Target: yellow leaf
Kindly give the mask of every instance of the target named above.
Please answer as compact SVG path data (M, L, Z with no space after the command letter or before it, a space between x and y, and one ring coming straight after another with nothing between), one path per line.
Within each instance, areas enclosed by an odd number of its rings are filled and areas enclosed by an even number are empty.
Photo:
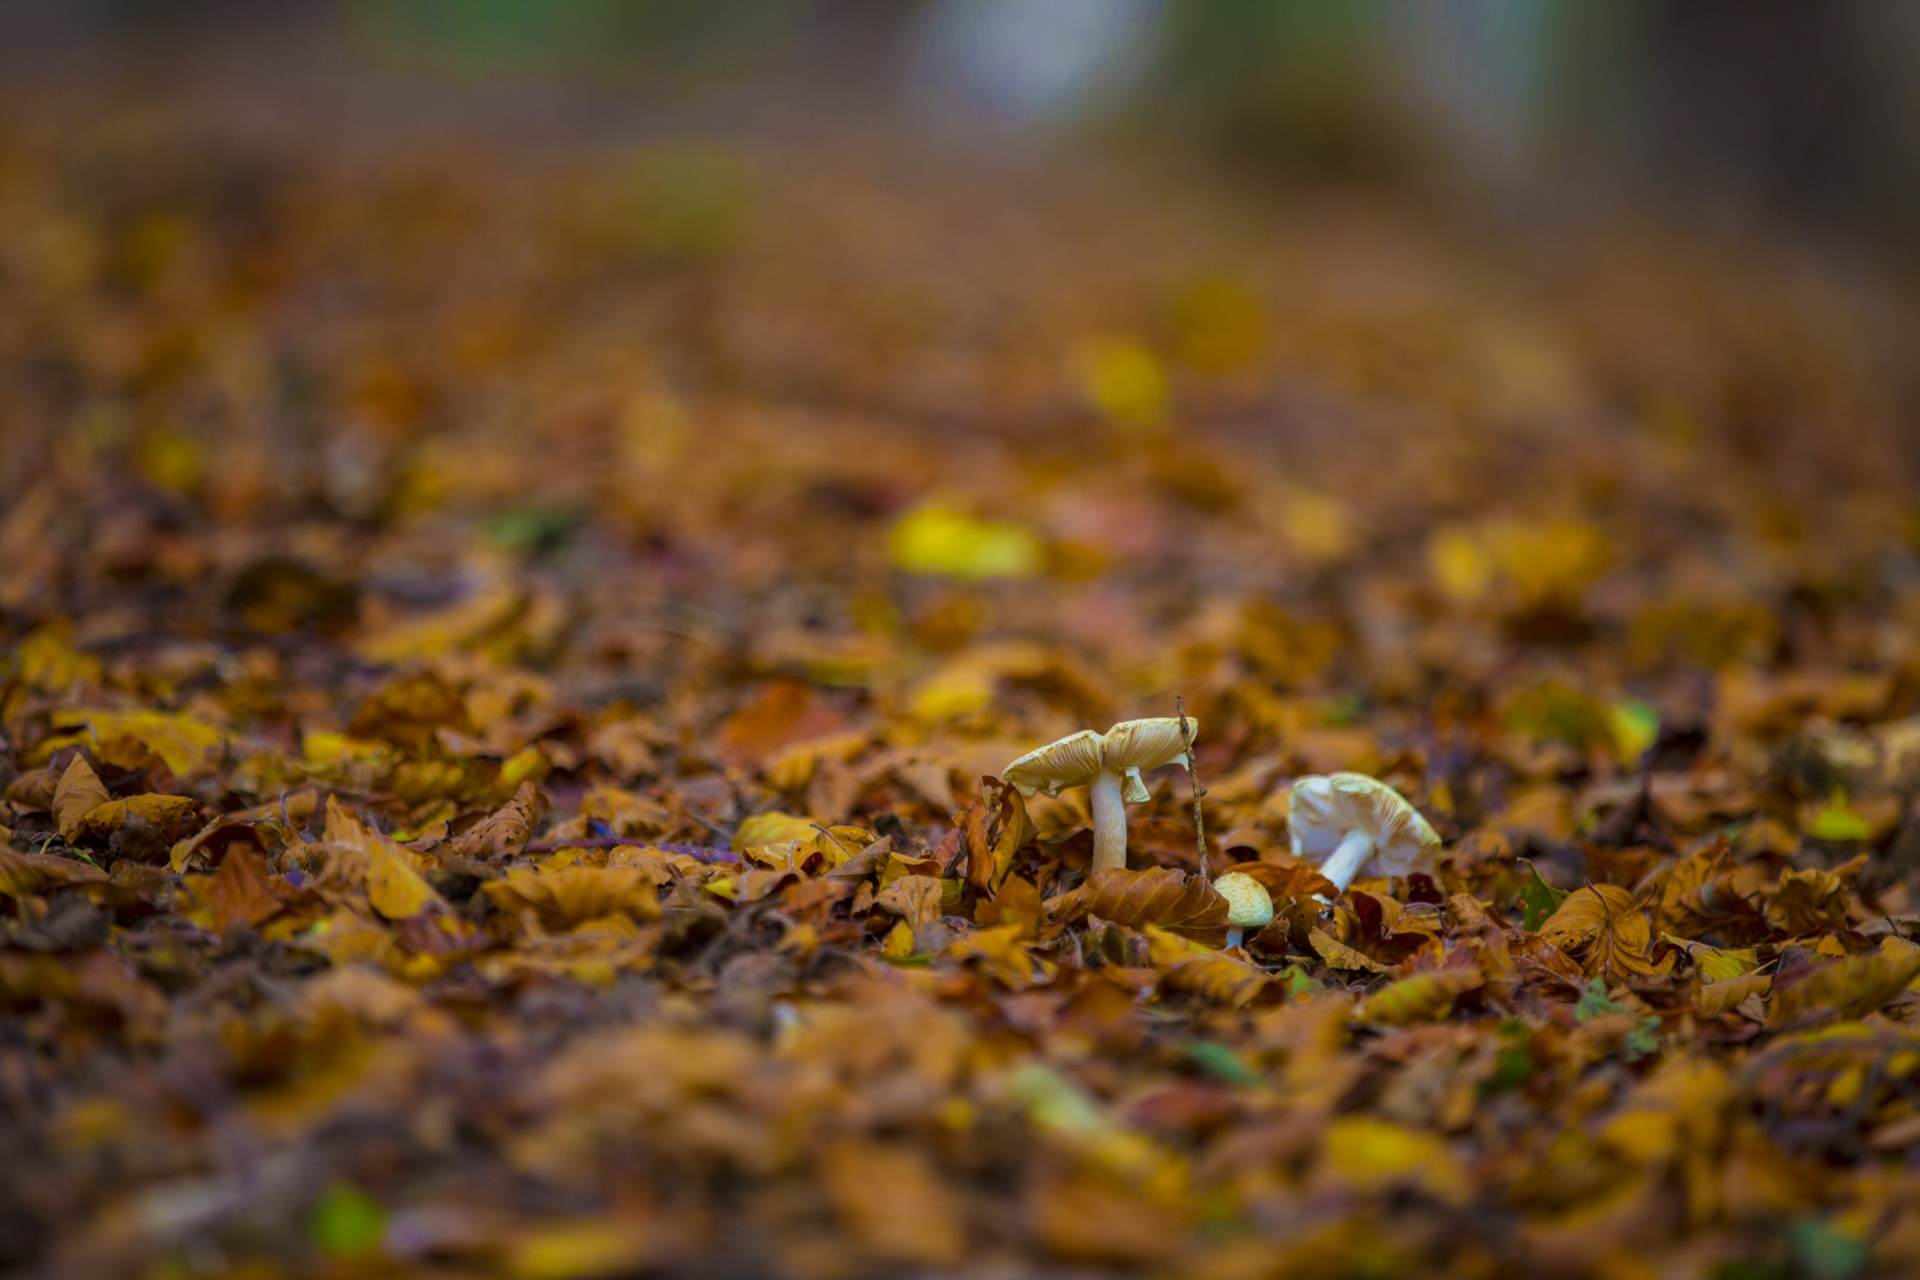
M733 849L737 852L795 840L812 840L818 833L811 819L777 811L770 811L750 817L738 824L732 839Z
M75 839L103 843L135 817L143 820L155 828L169 842L191 836L199 827L199 805L192 797L175 795L144 794L100 804L86 813L77 824Z
M522 1234L507 1253L507 1272L517 1280L580 1280L633 1273L647 1257L645 1236L636 1226L597 1218L568 1223L545 1224Z
M89 730L103 742L122 736L131 736L155 752L177 776L185 777L205 766L209 755L219 749L230 736L227 730L183 715L151 711L78 710L56 713L52 718L53 727L70 732L78 730L74 740L84 740Z
M1152 963L1162 971L1160 981L1166 987L1234 1008L1243 1007L1261 996L1272 984L1272 977L1259 967L1184 938L1158 926L1148 925L1143 931L1148 939Z
M1664 933L1661 940L1679 947L1690 955L1704 982L1713 983L1751 973L1759 967L1758 953L1753 949L1722 949Z
M1333 1122L1326 1131L1323 1164L1337 1179L1365 1193L1382 1192L1398 1186L1415 1186L1440 1199L1456 1202L1464 1200L1471 1190L1464 1169L1441 1138L1426 1132L1361 1115L1348 1115Z
M1373 994L1360 1006L1359 1015L1363 1021L1388 1026L1403 1026L1445 1018L1458 996L1483 985L1484 976L1478 967L1442 970L1415 975L1397 982Z
M1754 973L1746 973L1702 983L1696 1001L1696 1007L1706 1016L1718 1016L1732 1010L1754 995L1764 996L1771 990L1771 977Z
M1768 1027L1788 1026L1827 1013L1849 1018L1863 1018L1897 996L1920 974L1920 946L1903 949L1892 948L1829 962L1773 982Z
M495 906L509 912L531 911L547 929L564 930L617 914L626 914L644 922L659 918L660 908L652 881L639 867L595 867L577 864L556 870L512 873L503 879L487 882L482 889Z
M95 772L83 757L76 756L61 776L54 791L52 810L60 835L71 842L78 835L82 818L94 809L108 802L109 794Z
M445 904L414 868L408 852L392 841L369 829L330 796L328 800L326 838L328 844L342 846L365 859L364 875L369 902L378 914L389 920L406 919L436 905L445 910Z
M1158 426L1165 417L1169 394L1168 377L1158 357L1142 343L1125 337L1100 337L1083 342L1077 354L1083 391L1089 401L1111 420L1120 425L1138 428Z
M978 580L1031 577L1040 571L1042 556L1041 541L1033 531L1016 522L984 520L943 505L928 503L912 509L895 524L890 536L890 549L895 566L908 573L949 576Z

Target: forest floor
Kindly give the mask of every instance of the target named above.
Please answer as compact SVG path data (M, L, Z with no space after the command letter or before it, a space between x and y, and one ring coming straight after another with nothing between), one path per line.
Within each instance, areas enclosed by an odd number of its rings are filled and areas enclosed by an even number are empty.
M351 152L324 139L115 116L0 132L0 777L0 1262L62 1276L971 1275L1800 1277L1837 1280L1920 1269L1920 526L1914 481L1915 309L1894 287L1764 239L1623 222L1478 235L1380 198L1237 193L1150 169L829 148L658 145L548 152L409 138ZM1087 791L1025 797L1000 777L1016 756L1074 731L1184 712L1193 723L1206 865L1184 768L1150 769L1129 815L1130 870L1094 874ZM1340 770L1375 776L1404 794L1441 837L1423 866L1335 893L1289 840L1295 781ZM1268 888L1276 919L1231 948L1215 878L1236 867Z

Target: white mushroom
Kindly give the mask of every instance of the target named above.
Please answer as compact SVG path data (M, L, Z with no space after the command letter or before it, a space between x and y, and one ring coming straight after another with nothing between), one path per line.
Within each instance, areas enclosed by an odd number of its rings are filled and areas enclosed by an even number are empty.
M1149 799L1140 771L1183 761L1186 745L1177 717L1125 721L1112 727L1104 736L1085 729L1014 760L1002 770L1002 777L1028 797L1039 791L1054 797L1063 787L1089 786L1095 843L1093 870L1126 867L1126 802L1143 802ZM1197 722L1188 716L1187 723L1197 734Z
M1275 912L1271 894L1261 882L1244 873L1232 872L1220 877L1212 886L1229 904L1227 947L1240 946L1245 932L1257 933L1272 922Z
M1441 841L1431 826L1397 791L1376 779L1357 773L1342 772L1324 776L1307 776L1296 781L1291 792L1289 822L1293 855L1318 865L1321 873L1343 893L1357 875L1401 876L1425 862Z

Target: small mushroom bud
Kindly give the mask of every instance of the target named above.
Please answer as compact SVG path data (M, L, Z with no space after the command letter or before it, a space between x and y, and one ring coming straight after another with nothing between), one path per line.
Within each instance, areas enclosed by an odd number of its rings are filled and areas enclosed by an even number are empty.
M1408 801L1390 786L1366 775L1344 772L1323 776L1310 776L1296 780L1290 796L1289 823L1293 855L1314 864L1343 893L1356 876L1400 876L1428 863L1441 842L1436 832Z
M1095 837L1094 870L1126 867L1126 831L1125 802L1146 802L1150 797L1140 775L1143 770L1183 762L1187 744L1178 718L1155 718L1121 722L1102 735L1086 729L1019 757L1002 770L1002 777L1028 797L1040 791L1052 797L1065 787L1088 785ZM1189 716L1187 722L1197 732L1197 723Z
M1239 947L1246 932L1257 933L1271 923L1275 914L1274 904L1267 888L1259 881L1244 873L1232 872L1220 877L1212 886L1229 903L1227 947Z

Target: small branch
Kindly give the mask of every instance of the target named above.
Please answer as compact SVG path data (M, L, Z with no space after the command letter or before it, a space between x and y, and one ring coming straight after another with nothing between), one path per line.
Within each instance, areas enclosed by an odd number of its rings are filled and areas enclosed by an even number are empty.
M1193 746L1195 734L1185 714L1182 699L1176 695L1176 707L1185 750L1186 762L1193 794L1193 816L1200 871L1204 882L1210 883L1211 879L1208 851L1205 840L1201 798L1208 793L1198 778Z

